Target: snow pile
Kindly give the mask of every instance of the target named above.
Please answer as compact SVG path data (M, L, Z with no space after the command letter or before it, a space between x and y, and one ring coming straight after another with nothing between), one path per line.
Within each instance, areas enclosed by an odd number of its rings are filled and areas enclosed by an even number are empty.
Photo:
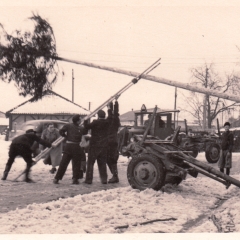
M141 191L127 187L111 189L94 192L65 199L61 198L59 200L41 204L31 204L24 208L0 214L0 234L35 234L73 234L92 233L96 234L101 233L159 233L164 232L168 233L187 232L219 232L211 219L211 215L215 214L216 218L224 225L229 224L229 219L234 222L236 231L240 231L240 218L238 214L240 210L240 205L238 199L238 188L232 185L228 190L223 185L209 178L204 177L200 177L196 178L189 177L178 186L167 185L163 187L161 191L155 191L151 189ZM34 167L33 178L37 182L35 186L37 191L39 184L46 186L53 183L51 181L53 175L46 176L46 166L40 162ZM0 169L1 173L5 166L7 158L8 147L10 142L1 141ZM22 158L15 161L9 176L12 180L26 165ZM43 195L54 194L58 195L58 190L64 187L64 181L57 186L51 185L49 191L41 190ZM18 184L23 187L25 183L13 183L9 181L2 184L9 186L9 191L11 191L11 186ZM215 210L218 206L219 199L226 199L226 205L224 203L216 212ZM121 156L118 163L127 164L128 159ZM240 179L240 174L233 175L234 178ZM202 154L199 156L201 161L205 161ZM71 180L71 169L68 170L69 178ZM16 192L16 196L25 192ZM68 189L77 187L69 185ZM82 183L78 187L84 186ZM86 186L91 188L94 186Z
M202 178L197 182L193 179L186 180L182 185L176 186L168 185L164 187L164 191L156 191L149 189L142 191L136 190L128 187L96 192L84 195L79 195L73 198L61 199L49 203L28 205L26 209L19 209L0 215L0 224L1 228L0 233L46 233L44 234L53 233L57 234L68 233L111 233L130 232L147 233L166 232L171 233L180 231L185 223L195 219L215 205L218 197L231 192L234 188L226 190L223 186L214 182L210 183L208 178ZM158 219L171 219L168 221L158 221L150 224L142 225L139 224L149 221ZM213 227L204 232L217 232L216 228ZM117 228L124 225L126 228Z

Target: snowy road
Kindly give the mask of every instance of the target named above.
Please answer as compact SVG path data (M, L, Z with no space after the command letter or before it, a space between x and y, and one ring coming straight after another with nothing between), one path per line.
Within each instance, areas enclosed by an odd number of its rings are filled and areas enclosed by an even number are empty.
M126 174L127 158L120 157L120 173L121 183L104 186L100 183L96 167L94 174L94 185L71 185L71 166L68 170L66 175L59 185L52 184L53 175L48 173L49 167L40 162L32 169L32 177L37 183L29 184L22 182L1 181L0 210L0 234L6 234L33 233L38 234L42 233L47 234L52 233L56 234L69 233L77 234L90 233L177 233L181 232L194 233L240 232L240 206L239 199L240 195L239 188L232 185L228 190L224 185L205 177L188 178L178 186L166 185L162 191L154 191L150 189L141 192L133 189L127 183ZM7 158L9 142L0 140L0 173L2 174ZM21 159L17 159L9 175L9 180L14 179L24 168L26 163ZM233 176L240 180L239 167L240 153L233 153ZM202 152L197 159L206 162Z

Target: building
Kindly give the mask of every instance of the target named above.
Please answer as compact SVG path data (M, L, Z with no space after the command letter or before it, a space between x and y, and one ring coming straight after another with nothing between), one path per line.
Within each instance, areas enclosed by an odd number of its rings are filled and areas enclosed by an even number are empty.
M8 119L6 117L4 112L0 111L0 135L6 128L7 130L8 124L9 126Z
M71 121L72 115L80 114L83 118L90 113L90 111L79 105L50 90L44 92L42 99L36 101L32 98L26 101L12 109L6 112L6 115L9 120L9 130L16 130L21 129L21 124L29 120L45 119Z
M4 112L0 111L0 118L6 118L6 116Z
M132 109L132 111L127 112L119 116L120 122L122 126L132 126L134 125L135 117L135 113Z

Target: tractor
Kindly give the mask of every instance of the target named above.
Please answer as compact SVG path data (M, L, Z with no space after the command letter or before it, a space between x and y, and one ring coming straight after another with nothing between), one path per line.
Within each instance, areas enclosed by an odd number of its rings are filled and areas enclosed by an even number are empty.
M206 160L210 163L216 163L220 156L220 152L219 137L210 135L210 134L206 135L196 134L188 135L190 134L179 134L176 140L176 144L186 150L191 152L190 154L194 157L196 157L200 151L205 151ZM122 148L130 143L133 139L134 135L141 135L145 132L149 118L153 113L153 111L147 110L143 103L141 110L134 112L135 116L134 125L133 127L121 127L118 134L118 148L120 153L122 153ZM166 140L171 140L172 136L173 136L175 123L173 120L172 115L181 112L177 110L162 111L158 108L152 124L148 132L149 137L154 137L155 139Z
M171 139L172 140L163 140L147 134L156 123L155 120L158 115L155 110L147 127L142 135L134 134L130 143L122 148L122 154L130 158L127 170L127 176L129 184L135 189L144 190L148 188L151 188L155 190L160 190L165 184L180 184L185 179L188 174L196 178L199 172L200 173L223 184L228 188L231 184L240 187L240 181L237 180L219 171L214 168L195 159L191 154L192 152L182 148L177 144L180 127L177 127Z

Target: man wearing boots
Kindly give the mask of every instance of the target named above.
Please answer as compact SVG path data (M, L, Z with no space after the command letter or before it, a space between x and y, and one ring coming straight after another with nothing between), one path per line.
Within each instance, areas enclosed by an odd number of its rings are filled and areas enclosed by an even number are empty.
M232 158L233 140L234 138L232 132L229 131L230 125L229 121L224 124L225 131L222 135L221 138L222 142L221 143L221 149L220 158L218 164L220 171L224 173L224 168L226 168L226 175L230 175L230 169L232 166Z
M102 184L107 184L107 172L106 163L107 159L108 141L108 137L109 119L105 119L105 113L103 110L99 110L97 114L98 114L98 119L93 121L92 123L88 123L88 120L84 121L84 127L89 130L90 128L91 132L91 137L89 147L87 166L85 183L90 184L92 184L93 174L93 169L95 161L97 160L100 176Z
M86 165L86 161L85 154L83 150L80 146L81 138L82 140L82 135L84 135L88 132L81 126L79 126L80 122L80 115L75 115L72 119L72 123L67 124L62 127L59 132L61 136L65 137L67 141L65 146L63 150L63 155L57 172L53 181L54 184L58 184L59 180L62 180L63 177L71 160L72 160L72 169L73 175L72 180L73 178L72 184L79 184L79 180L81 177L80 172L82 167L85 171Z
M9 153L9 158L6 165L5 170L3 174L2 180L6 180L9 172L16 157L16 156L20 156L24 159L27 164L25 175L25 181L29 183L33 182L29 177L29 173L31 168L34 164L35 163L32 159L32 152L31 147L35 141L47 147L55 147L50 142L43 140L36 135L36 131L32 130L34 129L30 129L26 131L26 133L15 138L13 140L10 146Z
M111 179L109 179L108 183L117 183L119 182L118 173L117 162L119 157L118 146L118 139L117 135L119 127L120 127L119 110L119 105L116 98L115 104L113 109L113 105L112 101L109 105L108 112L108 117L110 121L110 124L108 130L108 153L107 164L110 170L113 175Z

